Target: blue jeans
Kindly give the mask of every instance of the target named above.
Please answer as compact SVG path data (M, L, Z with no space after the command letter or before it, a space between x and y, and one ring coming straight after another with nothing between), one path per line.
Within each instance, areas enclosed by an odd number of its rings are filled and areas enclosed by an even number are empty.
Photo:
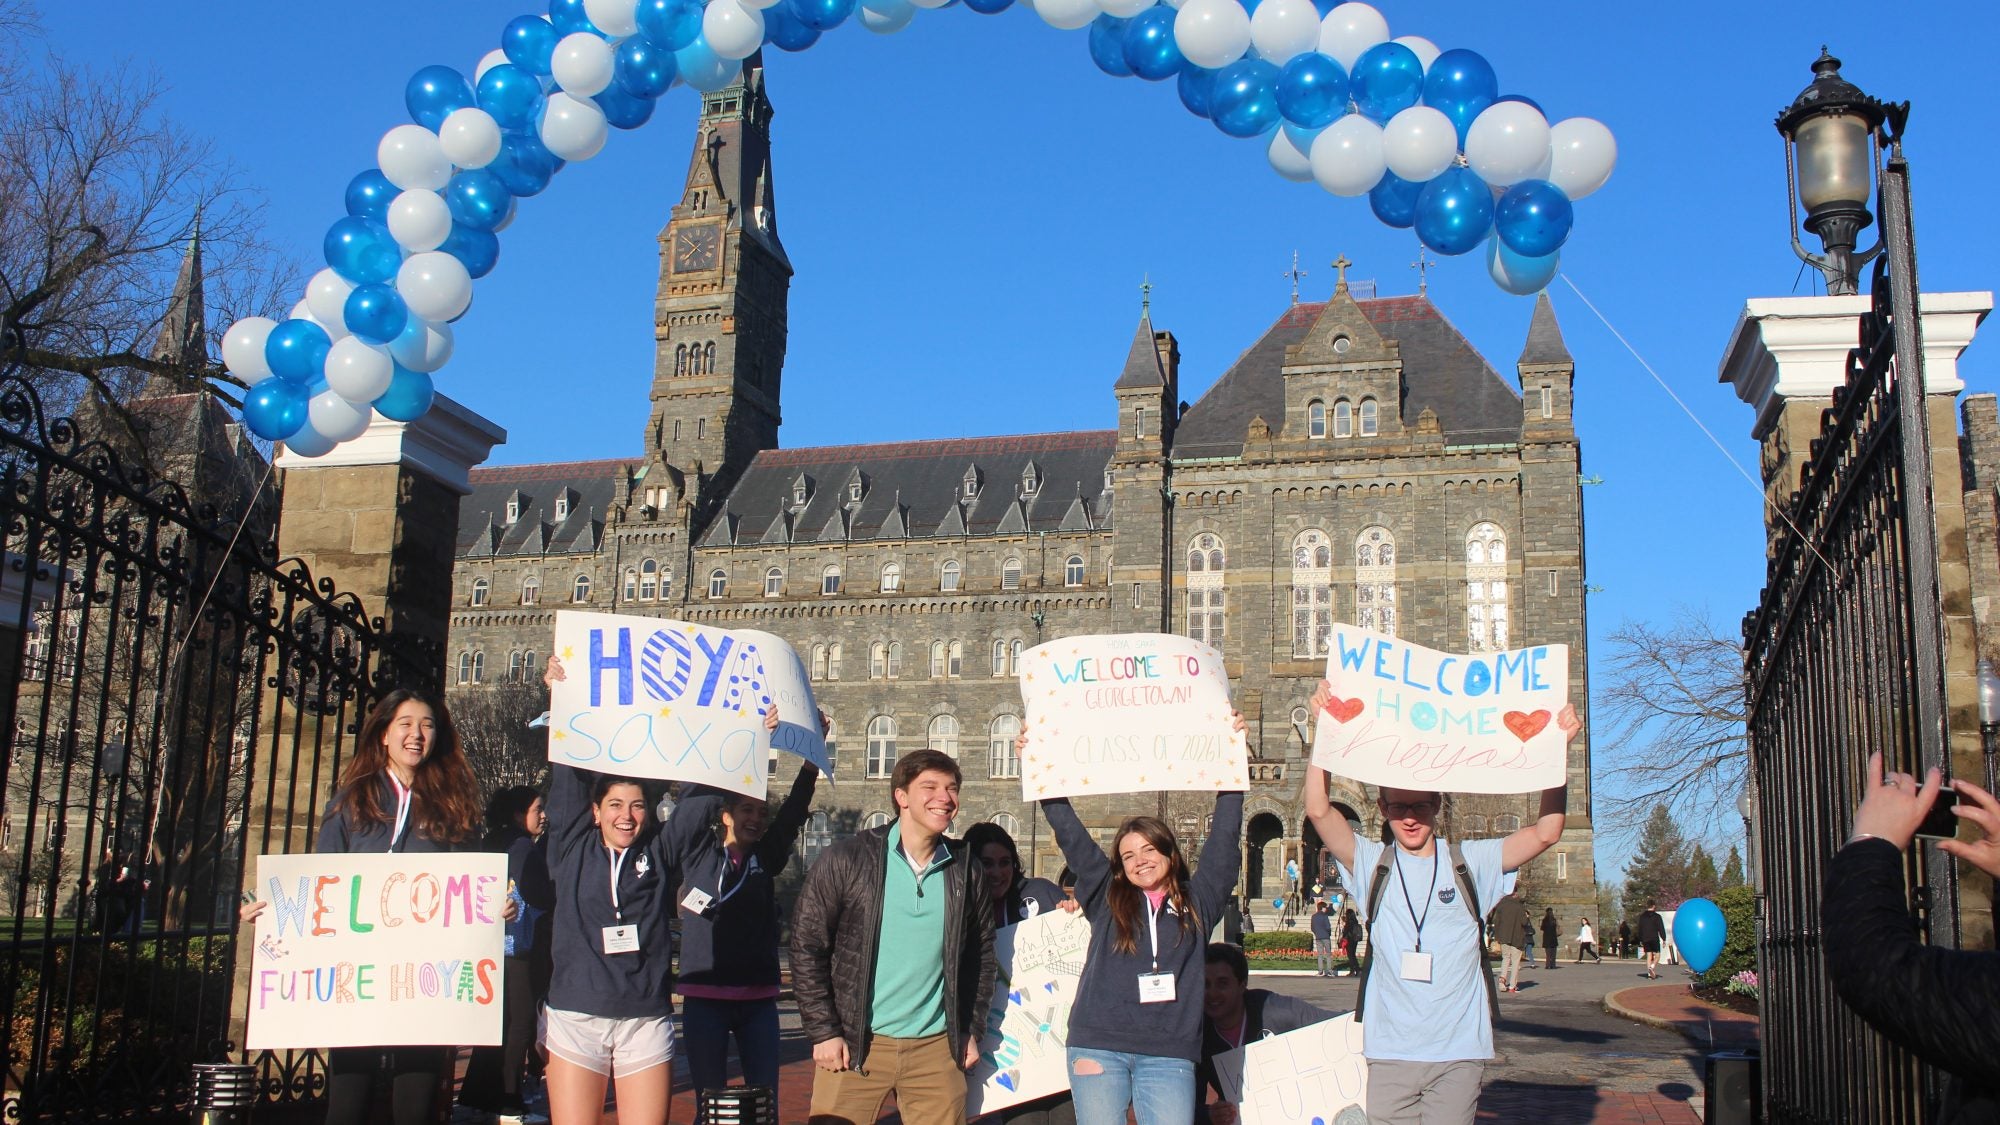
M1195 1067L1191 1061L1172 1057L1098 1050L1071 1046L1067 1054L1077 1125L1125 1125L1127 1107L1131 1107L1138 1125L1183 1125L1193 1119L1195 1108ZM1079 1063L1095 1063L1101 1074L1080 1073Z
M719 1000L684 996L682 1007L682 1046L688 1062L692 1085L697 1090L727 1086L728 1041L732 1033L735 1037L745 1085L778 1089L779 1025L776 1000Z

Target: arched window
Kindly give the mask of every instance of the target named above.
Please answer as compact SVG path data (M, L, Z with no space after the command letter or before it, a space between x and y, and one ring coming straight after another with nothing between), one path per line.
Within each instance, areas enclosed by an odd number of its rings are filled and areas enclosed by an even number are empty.
M1372 398L1365 398L1360 401L1359 414L1359 436L1375 436L1378 432L1378 406L1376 400Z
M1397 632L1398 616L1396 581L1396 546L1392 535L1385 527L1373 526L1362 530L1356 541L1356 625L1394 636Z
M881 568L880 583L881 593L892 593L900 591L901 581L901 566L897 563L892 562L886 564Z
M831 844L833 839L831 819L826 811L813 811L808 818L801 839L801 854L809 866L825 848Z
M886 826L894 819L888 812L876 811L868 814L863 820L861 826L863 830L870 830Z
M639 571L640 578L638 595L639 599L647 601L656 600L658 593L658 581L659 565L655 559L647 559L642 561Z
M708 598L717 599L727 596L727 572L719 568L710 573L708 583Z
M471 682L475 684L484 682L484 657L483 652L476 652L472 654L471 669Z
M1018 675L1021 670L1021 660L1023 648L1023 642L1019 639L1013 639L1010 644L1010 673Z
M1470 651L1493 651L1507 648L1509 643L1509 620L1507 594L1506 544L1504 534L1498 526L1489 522L1481 522L1469 531L1466 544L1467 620Z
M1010 556L1004 560L1001 570L1001 586L1003 590L1011 590L1018 589L1021 583L1021 571L1022 565L1019 558Z
M989 773L991 778L998 779L1018 778L1020 774L1020 762L1014 743L1021 730L1021 720L1015 715L1002 715L993 720L989 728Z
M1307 408L1307 436L1312 439L1324 439L1327 435L1327 421L1325 403L1316 399L1309 402Z
M866 773L869 778L885 778L890 776L897 757L895 720L891 716L879 715L870 720L867 729L867 752Z
M827 679L832 680L839 680L841 675L842 645L837 642L830 645L828 651Z
M716 344L711 341L704 345L702 365L704 374L713 374L716 368Z
M672 584L673 578L671 566L662 566L660 576L660 599L665 600L670 600L672 596Z
M945 674L946 646L944 641L940 640L932 642L930 657L930 676L935 679L944 678Z
M780 568L774 566L767 569L764 576L764 587L763 592L765 597L779 597L783 592L784 575Z
M952 678L961 678L963 667L963 647L961 642L957 640L949 641L947 649L947 677Z
M475 607L484 606L487 602L490 585L488 580L484 577L479 577L474 579L471 585L471 595L470 604Z
M1191 542L1187 557L1187 636L1220 649L1223 643L1226 627L1225 556L1223 541L1214 533L1202 533Z
M838 595L841 591L842 575L840 566L836 564L829 564L822 569L822 596Z
M940 571L940 592L956 592L960 589L961 567L957 561L953 560L944 562Z
M1488 833L1487 820L1484 816L1472 815L1467 818L1465 829L1466 838L1479 838L1484 836Z
M869 666L869 678L874 679L881 679L886 677L886 665L887 645L881 642L875 642L870 645Z
M828 659L828 650L825 644L814 644L811 649L810 677L814 680L823 680L827 677Z
M540 665L538 664L536 650L530 649L524 653L524 667L523 680L532 681L538 678Z
M1295 656L1314 657L1327 655L1333 620L1331 577L1331 543L1327 535L1319 529L1308 529L1296 535L1293 545L1292 583L1293 591L1293 650Z
M624 575L623 596L625 601L632 601L637 599L638 575L636 569L627 567Z
M1493 826L1496 833L1504 835L1509 835L1520 830L1522 823L1522 818L1515 814L1504 814L1494 818Z
M1017 818L1008 812L997 812L991 819L992 823L999 827L1008 834L1010 838L1019 836L1020 830ZM1031 858L1023 862L1033 862Z
M991 674L996 677L1007 675L1007 642L1003 639L996 639L992 642L991 651Z
M943 753L954 759L958 758L960 726L957 719L953 715L945 714L934 717L930 722L927 734L927 748Z
M506 683L516 683L521 681L524 667L523 660L523 653L518 650L510 651L508 667L506 675Z
M456 683L460 685L468 684L471 680L472 654L468 651L462 651L458 658L457 666Z
M584 603L589 601L592 589L591 578L586 574L580 574L575 577L573 585L572 599L573 603Z
M891 642L888 647L888 678L900 678L902 665L902 646L900 642Z
M1065 587L1079 587L1084 584L1085 576L1085 566L1084 559L1079 555L1070 555L1065 563Z
M521 605L530 606L537 604L539 600L540 582L538 576L531 575L523 580L521 599Z
M1336 438L1344 438L1351 437L1353 432L1353 413L1352 404L1344 399L1340 399L1334 405L1333 433Z
M679 376L687 374L687 346L683 344L676 347L675 356L675 375Z

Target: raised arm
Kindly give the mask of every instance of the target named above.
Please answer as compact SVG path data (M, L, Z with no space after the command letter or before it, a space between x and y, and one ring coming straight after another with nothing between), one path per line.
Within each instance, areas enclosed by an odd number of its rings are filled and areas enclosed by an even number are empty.
M758 853L761 866L775 879L788 865L797 836L810 812L819 771L809 762L802 764L785 802L777 809L767 827Z
M1506 837L1502 842L1503 871L1515 871L1534 859L1560 840L1566 821L1567 784L1542 791L1539 814L1535 822Z
M1042 811L1049 823L1067 864L1075 876L1078 901L1088 905L1093 897L1101 898L1110 869L1110 862L1105 852L1082 824L1068 798L1047 798L1040 802Z
M1329 853L1344 867L1352 868L1355 852L1355 837L1350 823L1333 809L1329 794L1330 777L1326 769L1309 763L1305 772L1303 799L1306 816ZM1316 730L1318 723L1332 697L1330 682L1322 679L1311 698L1310 707Z
M1241 853L1240 841L1244 795L1242 791L1217 792L1209 833L1201 851L1193 879L1197 899L1205 924L1220 918L1224 899L1233 894L1238 878Z

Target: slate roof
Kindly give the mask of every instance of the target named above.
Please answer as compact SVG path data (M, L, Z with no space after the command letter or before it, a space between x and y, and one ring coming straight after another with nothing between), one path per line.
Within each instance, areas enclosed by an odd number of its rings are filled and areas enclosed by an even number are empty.
M1142 315L1120 376L1114 385L1114 390L1162 388L1166 381L1153 328L1148 315Z
M1522 419L1520 397L1508 380L1500 376L1424 295L1358 301L1359 307L1382 337L1398 341L1404 372L1403 424L1412 427L1426 406L1435 410L1448 445L1518 442ZM1260 416L1275 429L1283 425L1285 397L1282 370L1286 348L1302 339L1320 315L1325 303L1300 303L1289 308L1183 416L1176 427L1173 452L1176 459L1240 456L1250 420Z
M953 535L987 536L1110 526L1110 504L1103 480L1116 443L1116 432L1106 430L763 451L756 456L726 498L725 516L714 521L699 543L703 546L789 541L802 542ZM977 470L978 495L965 503L961 486L969 470ZM850 499L849 485L858 472L864 490L858 505ZM1038 485L1031 495L1024 492L1023 475L1032 464ZM808 500L802 507L794 504L795 486L804 481Z
M599 547L607 514L623 493L629 474L640 464L635 458L482 468L470 471L471 493L461 500L457 555L464 557L593 553ZM570 493L567 519L555 520L556 499L565 488ZM506 518L508 500L518 494L520 499L519 517L510 524Z
M1529 332L1523 351L1517 362L1523 366L1546 364L1573 364L1573 359L1567 348L1546 292L1538 294Z

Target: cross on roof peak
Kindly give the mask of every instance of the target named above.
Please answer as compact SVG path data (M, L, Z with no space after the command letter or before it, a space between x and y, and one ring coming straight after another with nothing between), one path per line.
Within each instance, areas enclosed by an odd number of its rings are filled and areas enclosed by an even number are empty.
M1292 254L1291 268L1281 275L1291 280L1291 303L1296 306L1299 302L1299 281L1308 275L1309 271L1300 268L1298 251L1294 250Z
M1344 252L1331 263L1338 272L1335 294L1345 294L1348 290L1347 271L1354 263L1346 258Z
M1140 287L1142 292L1142 316L1149 315L1150 305L1150 294L1153 288L1148 274L1142 274L1142 283Z

